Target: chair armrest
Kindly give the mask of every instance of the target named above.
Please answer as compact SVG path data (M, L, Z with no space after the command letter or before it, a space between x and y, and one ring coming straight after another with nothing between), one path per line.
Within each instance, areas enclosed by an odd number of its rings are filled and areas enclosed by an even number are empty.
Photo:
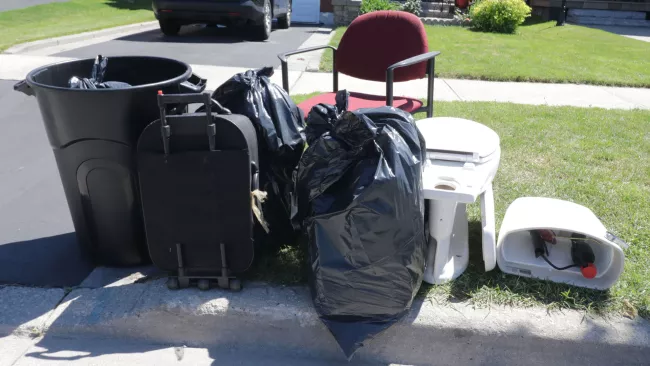
M391 71L395 69L413 65L427 60L432 59L439 55L442 52L438 51L433 51L427 53L414 56L402 61L396 63L388 67L386 71L391 70Z
M435 57L439 55L442 52L436 51L430 52L414 56L389 66L386 72L386 103L389 107L393 105L393 89L394 71L395 69L409 66L422 62L427 61L428 86L426 111L427 113L427 117L433 117L433 88L435 61Z
M338 91L338 74L335 68L336 53L337 49L336 47L329 45L322 46L318 46L300 49L283 53L278 54L278 58L280 59L282 68L282 79L283 87L288 94L289 92L288 69L288 61L286 57L298 54L306 53L323 49L332 49L334 55L333 59L334 87L334 91Z
M336 47L328 45L323 45L325 46L318 46L300 49L283 53L278 54L278 58L279 58L281 62L287 62L287 57L290 56L298 54L306 53L322 49L329 48L333 50L334 52L337 50Z

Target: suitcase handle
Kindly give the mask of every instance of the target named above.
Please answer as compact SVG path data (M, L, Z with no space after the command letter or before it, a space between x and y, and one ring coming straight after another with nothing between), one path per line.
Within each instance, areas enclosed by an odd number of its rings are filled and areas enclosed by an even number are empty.
M161 108L168 104L185 104L196 103L205 104L207 108L211 103L211 96L207 93L202 93L172 94L163 94L162 91L159 91L158 96L158 104L160 108Z
M215 100L210 98L210 104L207 104L207 98L206 100L207 93L202 93L198 94L194 93L187 94L170 94L168 95L158 94L163 96L162 101L159 97L158 103L160 108L165 105L172 104L187 105L193 103L199 103L204 105L196 110L197 113L204 111L207 105L211 105L212 109L219 114L225 114L229 115L233 113L229 109L222 106L219 102Z
M216 150L216 127L212 118L212 100L210 94L206 93L196 94L176 94L164 95L162 91L158 91L157 99L160 111L161 133L165 157L170 153L169 141L171 134L171 129L167 122L167 117L166 106L169 104L181 104L200 103L204 105L204 110L206 113L206 121L210 152Z

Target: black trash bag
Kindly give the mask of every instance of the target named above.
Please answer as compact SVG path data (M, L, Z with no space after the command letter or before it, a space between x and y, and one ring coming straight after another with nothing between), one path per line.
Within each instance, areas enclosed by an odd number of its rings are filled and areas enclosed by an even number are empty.
M244 115L251 119L256 129L260 146L260 189L266 191L268 195L262 210L270 228L270 239L278 245L292 244L296 241L297 233L292 226L290 218L293 183L292 176L305 147L304 126L304 117L302 112L282 88L272 83L269 78L273 75L273 68L268 67L256 70L251 70L235 75L214 91L212 98L233 113Z
M123 89L131 87L131 85L127 83L116 81L111 81L103 82L104 79L108 62L108 58L98 54L96 58L91 71L91 78L80 78L76 76L71 77L68 82L68 86L73 89Z
M424 226L424 202L421 179L426 147L411 115L403 111L390 107L384 107L346 112L346 93L342 91L337 94L337 106L319 104L313 108L307 118L306 134L309 146L303 155L298 166L295 180L294 223L301 225L304 239L308 243L309 279L314 305L320 318L329 329L348 358L367 341L388 328L407 313L422 281L425 262L426 244Z

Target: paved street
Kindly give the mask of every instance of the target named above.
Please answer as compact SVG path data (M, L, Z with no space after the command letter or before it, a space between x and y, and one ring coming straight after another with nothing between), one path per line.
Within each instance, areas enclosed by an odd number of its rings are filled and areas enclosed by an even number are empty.
M0 180L2 184L0 199L0 283L19 283L44 286L69 286L78 284L93 268L80 257L70 216L59 178L55 161L44 130L36 100L13 91L13 81L0 81L0 108L3 112L0 121L3 132L0 136Z
M317 31L318 27L298 26L285 30L277 29L273 31L269 40L265 42L258 42L249 40L250 35L243 29L235 29L199 26L185 26L178 37L166 37L157 29L123 37L113 40L76 49L54 55L79 58L90 58L100 54L108 56L115 55L126 55L159 56L178 59L188 63L208 65L254 68L281 65L276 54L299 48L301 44Z
M19 366L42 365L69 365L136 366L163 365L183 366L212 365L254 365L277 366L346 366L350 364L344 360L323 359L297 357L293 355L280 355L270 352L260 352L255 349L242 349L235 347L188 347L182 344L174 346L122 340L73 339L63 337L46 337L42 339L32 340L9 336L4 338L0 338L0 346L5 345L14 349L13 354L9 349L5 359L10 362L6 365ZM355 362L354 365L381 365L381 363L363 363ZM0 365L4 365L0 358ZM0 348L0 357L3 352Z
M0 0L0 12L10 10L25 8L32 6L50 3L57 2L65 2L68 0Z

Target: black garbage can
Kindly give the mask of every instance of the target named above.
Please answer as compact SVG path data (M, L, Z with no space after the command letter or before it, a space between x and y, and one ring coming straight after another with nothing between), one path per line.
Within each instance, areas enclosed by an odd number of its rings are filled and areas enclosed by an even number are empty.
M29 95L36 95L50 144L53 150L81 249L98 265L123 266L140 264L149 260L143 226L134 153L138 137L146 125L160 117L156 95L160 89L166 94L200 92L205 88L205 80L194 84L199 78L193 75L190 66L180 61L154 57L109 57L104 80L125 82L133 86L125 89L70 89L67 81L73 76L88 77L94 63L93 59L70 61L38 68L29 73L25 80L16 84L15 89Z

